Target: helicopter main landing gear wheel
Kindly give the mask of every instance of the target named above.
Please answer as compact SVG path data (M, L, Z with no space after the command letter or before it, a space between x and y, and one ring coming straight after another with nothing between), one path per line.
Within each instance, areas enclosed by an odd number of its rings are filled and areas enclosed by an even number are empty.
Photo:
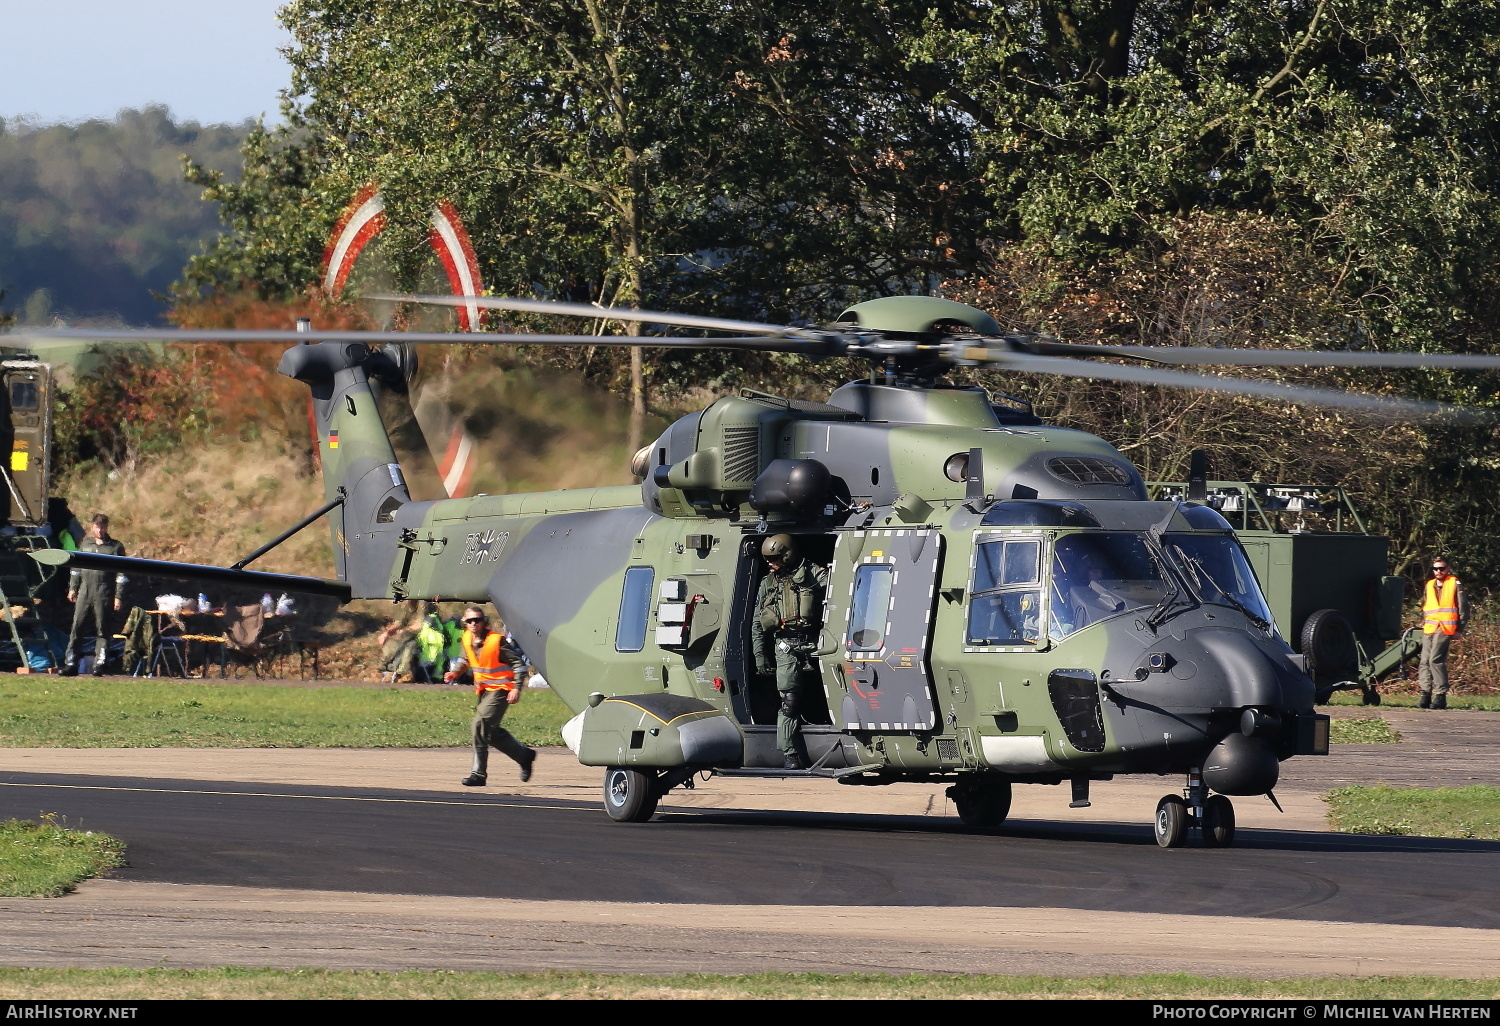
M1232 845L1235 832L1235 814L1231 800L1223 795L1216 794L1207 798L1203 806L1200 822L1203 844L1208 847L1226 848Z
M1009 815L1012 799L1012 787L1010 781L968 777L947 789L946 794L954 803L956 812L965 828L978 830L996 827Z
M1154 824L1154 833L1157 844L1164 848L1176 848L1182 846L1187 834L1190 816L1186 803L1182 797L1174 794L1163 797L1158 804Z
M655 775L636 770L618 767L611 767L605 770L603 789L604 808L610 819L619 822L647 822L654 815L661 795Z

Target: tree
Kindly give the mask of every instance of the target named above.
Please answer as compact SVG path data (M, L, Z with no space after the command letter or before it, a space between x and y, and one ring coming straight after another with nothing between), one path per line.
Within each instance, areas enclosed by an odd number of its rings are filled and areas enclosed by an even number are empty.
M94 120L75 125L38 126L18 119L0 120L0 285L16 304L38 321L55 312L67 316L112 317L138 323L158 320L165 307L152 293L164 292L202 241L213 236L217 222L214 209L197 201L196 191L181 179L180 163L184 153L225 168L230 177L238 173L238 151L248 127L175 122L164 107L120 111L113 120Z
M835 313L843 302L877 292L930 287L977 252L983 194L965 186L966 117L906 88L904 55L887 40L866 41L860 30L866 4L815 4L783 16L746 4L590 0L579 5L312 0L289 7L286 20L296 36L286 129L252 137L244 186L220 182L198 168L237 231L191 269L187 285L233 284L246 277L284 293L302 288L342 198L372 179L380 182L408 264L420 258L425 212L434 198L450 198L462 212L495 290L591 300L635 300L779 318Z

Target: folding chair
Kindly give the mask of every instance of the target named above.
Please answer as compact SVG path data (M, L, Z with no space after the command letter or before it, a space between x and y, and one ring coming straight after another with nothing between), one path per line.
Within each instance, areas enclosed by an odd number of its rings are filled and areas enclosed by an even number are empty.
M240 675L238 671L242 668L249 669L258 679L261 675L260 664L266 653L266 647L262 639L264 627L264 611L259 603L225 607L225 641L228 657L233 658L236 666L236 678Z

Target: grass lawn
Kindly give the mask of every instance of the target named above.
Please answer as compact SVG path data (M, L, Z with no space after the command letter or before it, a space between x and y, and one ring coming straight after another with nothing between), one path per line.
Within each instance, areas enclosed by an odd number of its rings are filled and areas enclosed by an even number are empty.
M1342 744L1396 743L1401 740L1400 734L1391 727L1386 720L1375 718L1363 719L1333 719L1330 724L1330 743Z
M1329 820L1334 829L1353 833L1484 839L1500 839L1500 788L1479 785L1461 788L1439 788L1433 789L1353 786L1335 789L1329 793Z
M57 896L72 890L78 881L95 876L107 869L123 864L124 845L114 838L101 833L69 829L50 816L43 816L41 822L16 820L0 821L0 896Z
M450 687L410 690L333 687L307 688L194 681L0 675L0 747L439 747L467 745L475 698L471 689ZM533 689L506 715L505 726L525 745L560 745L559 726L571 715L551 690Z
M1425 977L1256 979L1175 974L1089 977L837 974L792 974L641 976L566 972L507 974L485 972L219 969L197 970L147 969L26 969L0 968L0 999L429 999L779 999L1108 998L1161 999L1284 998L1344 1000L1403 999L1493 1000L1500 996L1500 981Z
M1455 694L1451 692L1448 696L1448 709L1500 711L1500 695ZM1415 694L1400 693L1396 694L1382 693L1382 705L1398 708L1416 708L1419 696ZM1358 692L1336 692L1325 704L1343 706L1362 706L1362 698Z

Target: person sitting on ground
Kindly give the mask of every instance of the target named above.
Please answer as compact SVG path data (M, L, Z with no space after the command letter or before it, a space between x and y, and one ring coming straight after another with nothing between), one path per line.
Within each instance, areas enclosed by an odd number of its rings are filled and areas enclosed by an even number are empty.
M380 664L383 680L398 683L412 680L418 649L418 634L422 621L421 601L409 600L404 604L400 613L377 634L376 640L381 649Z
M421 604L422 618L417 633L417 679L423 683L437 683L446 667L444 656L448 641L438 609L434 602L425 601Z

